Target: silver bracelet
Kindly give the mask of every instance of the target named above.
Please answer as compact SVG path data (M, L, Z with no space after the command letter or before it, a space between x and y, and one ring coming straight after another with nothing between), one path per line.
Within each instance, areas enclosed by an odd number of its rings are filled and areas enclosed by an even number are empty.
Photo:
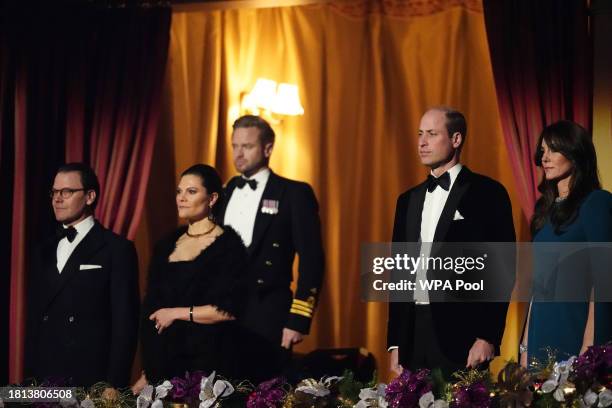
M519 351L521 354L526 353L527 353L528 350L527 345L521 343L519 346Z

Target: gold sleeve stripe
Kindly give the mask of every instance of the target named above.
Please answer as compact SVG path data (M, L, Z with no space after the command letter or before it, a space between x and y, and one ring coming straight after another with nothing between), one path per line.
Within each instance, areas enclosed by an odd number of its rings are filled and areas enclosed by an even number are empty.
M304 306L305 307L312 308L312 305L305 301L297 299L293 299L293 304L298 305Z
M312 314L295 309L292 308L290 311L292 313L296 314L301 315L308 318L312 318Z
M292 309L301 310L307 313L308 313L312 314L313 310L310 308L305 307L295 304L294 303L291 307Z
M314 305L301 302L298 302L294 300L292 304L293 305L297 305L302 307L313 308Z

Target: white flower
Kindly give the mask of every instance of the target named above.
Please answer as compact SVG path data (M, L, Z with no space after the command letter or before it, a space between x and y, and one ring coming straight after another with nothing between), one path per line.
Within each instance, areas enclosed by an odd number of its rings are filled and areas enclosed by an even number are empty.
M317 381L313 379L306 379L301 382L295 390L304 393L312 395L316 397L322 397L326 396L331 393L324 382L324 379Z
M598 397L597 393L596 393L589 389L585 394L581 401L580 401L584 407L591 407L595 405L597 403Z
M161 399L167 396L168 392L173 388L172 384L167 380L155 388L151 385L145 386L138 396L136 402L137 408L148 408L149 406L152 408L162 408L163 403ZM155 400L153 400L153 395L155 392Z
M541 389L543 393L549 393L554 391L557 387L558 386L558 382L555 380L547 380L541 385Z
M166 397L168 393L173 387L173 385L169 382L171 381L166 380L155 388L156 399L161 399Z
M440 399L436 401L432 392L431 391L421 396L419 400L419 408L448 408L449 405L448 402Z
M568 377L573 363L576 357L574 356L567 360L560 362L554 364L553 371L550 376L549 379L542 384L541 389L543 393L549 393L554 392L553 396L556 401L561 402L565 402L565 388L569 387L573 387L568 381Z
M601 408L608 407L612 406L612 391L605 388L598 394L590 389L586 391L584 396L578 400L580 408L590 408L594 407Z
M381 383L375 388L364 388L360 390L359 396L360 400L354 407L357 408L371 408L375 407L380 408L385 408L389 405L385 399L385 393L386 385Z
M307 379L302 381L295 390L301 392L312 395L316 397L324 397L330 394L329 388L336 382L340 381L344 377L334 376L324 377L317 381L313 379Z
M325 385L321 383L313 383L315 384L305 385L296 388L296 392L297 391L313 395L317 397L322 397L326 396L330 394L330 390L325 387Z
M605 389L599 393L599 400L598 407L601 408L608 407L612 406L612 391L608 389Z
M343 379L343 377L341 376L329 376L331 377L323 378L322 377L321 381L325 386L329 388L330 387L334 384L333 383L337 382Z
M201 402L198 408L209 408L213 406L219 406L219 399L229 396L234 392L234 388L228 381L220 380L214 381L215 373L214 370L209 377L203 377L201 383L201 390L199 397Z
M137 408L146 408L150 406L152 402L153 398L154 387L151 385L146 385L141 391L137 398L136 402Z
M90 398L87 398L83 400L80 405L83 408L95 408L95 404L94 403Z
M565 396L564 392L562 388L558 388L554 391L553 395L554 399L559 402L564 402L565 400Z

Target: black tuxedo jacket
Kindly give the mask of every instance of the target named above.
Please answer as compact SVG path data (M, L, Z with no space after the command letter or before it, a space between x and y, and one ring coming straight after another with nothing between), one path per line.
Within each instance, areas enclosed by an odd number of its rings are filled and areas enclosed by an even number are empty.
M138 264L136 252L132 242L106 229L96 222L94 226L74 250L60 275L56 266L57 239L53 236L37 248L29 270L27 295L26 376L42 380L48 377L68 379L76 386L88 386L100 381L106 381L116 387L128 386L137 337L139 308L138 279ZM94 269L82 269L81 265L100 266Z
M504 187L497 181L472 172L464 165L452 187L436 228L433 242L515 242L515 236L510 199ZM434 327L441 349L451 361L460 362L467 360L468 352L477 337L486 340L498 350L503 334L508 303L466 303L436 302L430 304ZM419 242L420 236L421 220L427 186L425 181L400 195L397 201L392 242ZM388 347L399 346L399 361L404 364L411 360L414 334L414 303L397 303L389 303L388 336ZM465 218L461 220L453 220L456 210ZM508 287L508 299L512 288Z
M276 288L288 291L292 280L292 267L296 251L299 255L299 262L297 287L292 302L284 302L282 296L278 298L278 304L271 316L269 311L245 310L245 321L265 320L279 322L273 325L265 324L258 328L264 327L272 333L260 333L279 342L283 326L306 334L308 333L321 286L324 269L324 255L322 245L318 204L311 186L306 183L286 179L271 172L260 202L254 226L252 243L247 249L249 257L248 276L250 291L253 296L272 296ZM238 177L233 177L226 186L227 204L235 188ZM268 200L274 200L278 206L278 212L274 214L265 211L264 204ZM221 217L223 221L225 214L225 208ZM261 314L257 316L248 316L252 314Z

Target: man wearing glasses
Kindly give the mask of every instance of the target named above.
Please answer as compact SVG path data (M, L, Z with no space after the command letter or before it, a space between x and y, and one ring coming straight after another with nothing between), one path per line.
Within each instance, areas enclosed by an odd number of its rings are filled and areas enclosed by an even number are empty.
M42 381L47 378L61 379L74 386L89 386L101 380L117 388L129 385L131 367L136 346L139 307L137 255L133 243L105 228L94 219L94 212L99 196L99 181L90 167L81 163L72 163L59 167L49 196L55 217L60 224L56 235L44 241L32 258L28 279L28 313L26 347L26 374Z

